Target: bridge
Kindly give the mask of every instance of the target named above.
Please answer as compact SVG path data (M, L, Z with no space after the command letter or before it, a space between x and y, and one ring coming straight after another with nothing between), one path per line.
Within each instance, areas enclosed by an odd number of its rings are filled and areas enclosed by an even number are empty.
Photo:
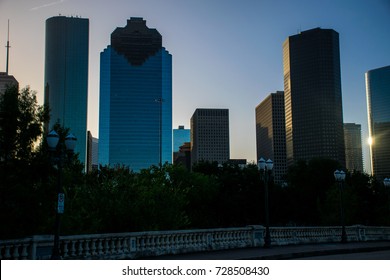
M190 258L201 254L207 259L213 259L209 256L223 259L230 258L228 252L238 252L245 249L247 253L264 246L265 227L257 225L245 227L166 231L131 232L125 233L96 234L60 236L60 252L62 259L74 259L78 260L87 259L126 259L165 258L169 256L178 258L186 255ZM307 250L314 245L335 244L340 243L342 231L342 227L270 227L271 243L272 248L282 248L287 245L302 245L300 246L290 246L287 248L296 248L294 252L299 256L299 252ZM26 238L0 241L0 259L50 259L53 245L53 235L36 235ZM355 225L346 227L348 244L343 245L345 249L352 250L356 246L366 251L370 250L370 241L377 241L379 245L390 251L390 227L378 227ZM273 258L270 254L262 254L262 259ZM231 255L231 259L236 258Z

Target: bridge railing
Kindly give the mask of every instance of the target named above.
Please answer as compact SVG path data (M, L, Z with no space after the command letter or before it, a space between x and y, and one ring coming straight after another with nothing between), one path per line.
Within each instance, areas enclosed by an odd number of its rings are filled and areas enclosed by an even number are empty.
M251 247L261 247L264 243L263 239L265 232L265 228L261 226L248 226L237 228L203 229L195 230L167 231L132 232L128 233L97 234L64 236L60 236L60 251L63 259L132 259L153 256L184 253ZM339 242L341 235L341 227L270 227L272 245L277 246L284 245L335 242ZM0 259L50 259L53 243L53 236L47 235L41 235L27 238L11 240L0 240ZM390 240L390 227L369 227L357 225L346 227L348 241L362 242L367 241Z

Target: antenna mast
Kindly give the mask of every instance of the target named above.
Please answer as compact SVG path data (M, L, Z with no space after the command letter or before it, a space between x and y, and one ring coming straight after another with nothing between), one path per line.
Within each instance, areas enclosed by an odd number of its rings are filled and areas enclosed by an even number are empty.
M7 40L7 44L6 46L7 50L6 65L6 75L8 75L9 58L9 47L10 49L9 40L9 18L8 20L8 27Z

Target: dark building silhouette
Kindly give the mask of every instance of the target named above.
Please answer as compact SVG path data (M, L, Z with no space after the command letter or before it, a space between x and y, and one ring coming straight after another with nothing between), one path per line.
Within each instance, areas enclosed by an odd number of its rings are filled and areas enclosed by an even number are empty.
M286 154L285 116L284 99L284 95L283 91L277 91L276 93L272 93L268 96L257 106L255 111L256 115L256 135L257 157L257 162L262 156L265 160L269 159L273 160L274 164L273 172L275 182L279 183L283 183L283 178L287 171Z
M19 88L19 84L17 80L16 80L14 76L6 74L8 73L6 72L0 72L0 96L4 93L8 86L9 87L15 86Z
M362 145L361 128L361 124L349 123L345 123L344 126L345 151L346 157L346 168L350 171L356 171L363 172L363 162Z
M368 116L369 133L371 141L370 148L372 174L381 180L385 178L390 178L390 96L390 66L380 68L371 70L365 74L366 81Z
M100 82L99 157L99 164L108 165L124 164L135 171L161 163L172 162L172 56L162 45L162 37L156 29L148 28L145 21L141 18L131 18L125 27L117 27L111 35L111 44L101 53Z
M191 144L190 142L186 142L181 146L180 146L178 151L174 152L174 164L178 165L180 164L186 168L187 170L191 170Z
M191 159L192 165L200 161L208 161L213 162L215 161L221 164L228 162L230 158L229 127L229 109L196 109L191 118Z
M345 167L345 157L343 127L343 119L340 69L339 36L335 30L316 28L288 37L283 44L283 57L285 98L286 142L287 160L289 165L298 160L309 160L313 158L326 158L336 160Z

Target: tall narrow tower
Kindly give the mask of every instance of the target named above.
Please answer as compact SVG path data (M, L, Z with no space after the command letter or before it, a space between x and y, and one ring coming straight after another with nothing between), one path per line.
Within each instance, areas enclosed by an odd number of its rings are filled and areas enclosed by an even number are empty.
M86 163L87 135L87 118L88 84L88 59L89 37L89 19L74 17L56 16L46 20L45 64L45 104L50 106L50 117L49 130L57 122L70 129L73 134L77 137L77 143L75 152L79 154L80 161Z
M162 37L156 29L148 28L145 21L141 18L129 18L126 27L117 27L111 35L111 44L100 55L100 108L99 131L99 163L105 165L126 165L135 171L168 162L172 163L172 56L162 45Z
M371 70L367 72L365 76L366 80L366 88L368 112L368 117L369 133L371 141L370 142L370 150L372 174L381 180L385 178L390 178L390 96L390 66L380 68Z
M313 158L325 158L337 160L341 165L345 166L345 158L344 141L340 65L339 42L339 35L335 30L315 28L287 38L283 45L284 84L285 96L286 140L287 161L289 165L298 160L309 160Z

